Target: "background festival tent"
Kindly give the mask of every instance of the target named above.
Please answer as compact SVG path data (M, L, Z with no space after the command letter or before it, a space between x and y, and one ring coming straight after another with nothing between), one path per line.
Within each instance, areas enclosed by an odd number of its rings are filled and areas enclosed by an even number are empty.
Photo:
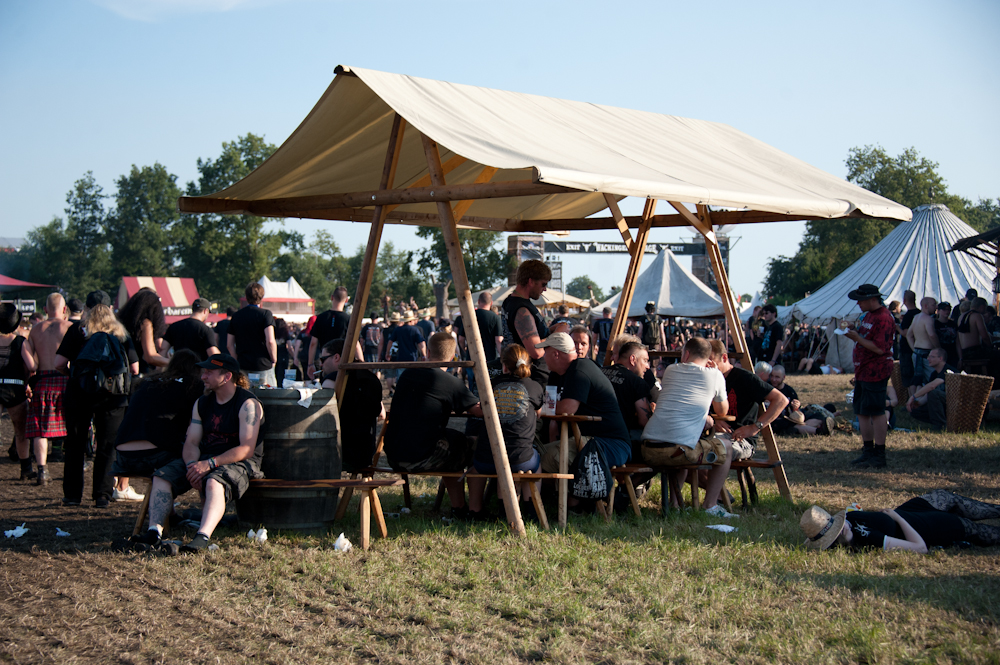
M4 275L0 275L0 291L5 292L12 292L27 289L52 287L53 285L29 282L21 280Z
M645 314L645 304L650 301L656 302L656 312L662 316L703 317L724 317L723 305L719 296L682 266L668 249L663 249L637 278L628 316L641 316ZM609 307L616 313L620 297L619 293L593 308L595 312L601 312L604 307Z
M916 208L910 223L901 223L873 248L843 272L811 295L793 304L795 317L806 322L826 322L834 318L854 320L860 313L856 302L846 297L850 291L865 283L878 285L887 304L893 300L903 301L903 292L909 289L916 293L917 301L927 296L956 305L969 288L975 288L981 296L991 294L994 270L964 253L948 251L958 239L976 235L976 231L949 211L944 204L928 204Z
M754 308L766 304L766 300L758 290L754 295L750 303L746 304L740 311L739 317L743 323L747 323L753 315ZM776 305L778 319L781 323L786 324L790 321L793 315L794 304L792 305Z
M537 308L553 308L563 304L571 308L583 308L589 306L587 301L553 289L547 289L540 298L531 301ZM493 287L485 290L491 293L494 303L499 304L514 291L515 285ZM458 301L456 297L447 301L448 307L453 308L458 307ZM478 298L482 291L475 291L473 295L473 303L478 302Z
M315 312L315 301L298 283L293 276L284 282L273 282L266 275L257 280L264 288L264 296L261 306L271 311L274 317L283 319L287 322L296 323L306 323ZM246 303L245 298L241 298L241 305Z
M163 307L167 324L189 317L192 312L192 304L199 296L195 283L193 278L163 277L151 277L147 276L129 277L122 277L122 282L118 291L116 308L120 309L126 303L128 299L144 287L148 287L154 290L160 298ZM209 313L207 322L216 322L225 318L224 314Z

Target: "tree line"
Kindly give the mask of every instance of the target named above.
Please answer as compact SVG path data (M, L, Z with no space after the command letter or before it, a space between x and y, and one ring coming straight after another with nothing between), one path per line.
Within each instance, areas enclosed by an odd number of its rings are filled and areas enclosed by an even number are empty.
M179 214L177 204L178 197L212 194L233 184L250 173L275 151L275 146L252 133L224 143L218 157L197 160L198 179L181 190L176 177L162 163L140 167L133 165L129 173L116 179L114 192L106 193L88 170L67 193L65 215L27 232L21 250L0 256L0 273L24 280L57 285L66 295L80 297L98 288L115 294L123 276L169 276L194 278L201 296L218 301L222 307L237 305L247 283L266 276L277 282L294 277L315 300L317 312L328 309L331 290L343 284L353 296L360 276L365 246L348 255L342 252L334 232L318 231L309 240L300 232L284 228L266 228L267 219L250 215ZM380 247L370 298L370 308L375 310L377 301L388 297L395 301L414 299L421 307L434 302L434 286L451 283L445 244L439 229L420 227L418 235L430 241L430 246L416 251L398 250L388 241ZM460 231L472 289L486 288L505 280L509 264L500 232Z
M778 256L769 260L764 292L773 303L795 302L830 281L871 249L901 222L894 220L850 218L846 219L809 221L795 256ZM869 146L852 148L846 160L848 171L847 180L912 209L924 204L939 203L947 205L951 212L981 233L1000 225L1000 199L979 199L976 203L949 192L944 180L938 173L938 164L922 156L912 147L893 158L880 146Z

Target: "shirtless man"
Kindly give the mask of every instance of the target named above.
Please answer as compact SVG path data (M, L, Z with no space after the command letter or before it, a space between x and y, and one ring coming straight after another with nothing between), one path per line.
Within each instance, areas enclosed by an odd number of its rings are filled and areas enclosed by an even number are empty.
M961 315L958 320L958 361L960 369L966 361L986 359L990 358L992 347L992 338L986 327L984 315L988 304L984 298L976 297L972 302L971 310Z
M34 450L38 467L37 485L46 485L50 478L46 468L49 438L61 438L67 435L63 398L68 378L56 370L55 357L62 339L72 324L68 319L68 309L61 293L52 293L47 298L45 308L48 319L33 326L28 339L38 372L38 378L29 404L26 431L26 437L34 440Z
M913 320L906 333L906 338L913 352L913 377L911 381L911 385L922 385L926 383L932 371L927 361L928 356L931 350L940 346L934 325L935 313L937 302L933 297L925 297L920 302L921 312Z

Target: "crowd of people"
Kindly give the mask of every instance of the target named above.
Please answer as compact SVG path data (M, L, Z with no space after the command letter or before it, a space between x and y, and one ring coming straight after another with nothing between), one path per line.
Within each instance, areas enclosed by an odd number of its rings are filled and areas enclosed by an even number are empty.
M614 336L610 309L589 321L572 318L564 307L548 320L533 303L545 290L552 273L542 261L525 261L518 267L514 291L497 307L487 291L478 296L474 325L422 315L407 306L384 317L373 314L362 328L353 356L370 363L426 360L433 364L407 369L351 369L341 410L344 469L359 472L373 463L378 422L386 417L385 397L391 397L391 416L385 425L384 450L389 465L399 472L497 472L480 404L484 389L492 393L511 470L555 473L564 461L579 477L589 474L631 462L657 466L710 465L703 478L705 509L714 516L734 517L719 503L731 463L754 455L762 430L769 425L780 435L829 435L834 428L835 406L803 404L787 380L788 335L769 305L749 324L755 367L744 369L734 357L724 326L664 320L649 302L645 315L628 320L624 334ZM64 455L63 504L81 504L86 466L93 468L93 504L104 508L113 500L142 500L129 483L129 477L152 477L148 529L132 540L135 548L162 548L162 530L177 496L193 488L201 493L203 508L197 535L182 548L193 553L206 548L230 501L240 497L261 473L263 407L250 390L249 376L264 386L277 386L290 373L334 387L347 342L349 295L343 286L331 293L331 307L298 330L261 308L263 287L253 282L245 290L247 304L212 328L206 323L210 302L197 299L191 316L168 326L156 292L142 288L114 314L108 294L95 290L80 304L53 293L46 302L46 318L35 321L27 335L14 305L0 305L0 402L11 416L22 479L48 484L47 458L53 441L62 439ZM941 305L925 298L918 310L908 293L909 312L897 322L876 286L863 285L847 295L857 301L863 317L844 336L854 342L854 409L864 444L856 465L885 467L885 439L897 399L887 384L895 352L910 357L908 411L939 417L948 356L941 327L954 331L960 361L989 361L990 321L973 293L965 312L952 326ZM856 534L877 527L889 537L884 544L912 543L913 504L888 516L898 527L862 515L832 516L815 510L803 518L803 530L822 548L840 542L867 543ZM454 516L474 520L497 519L487 511L482 478L457 477L444 478ZM554 413L595 417L579 425L583 437L562 461L556 424L540 417L549 393L554 394ZM470 357L472 329L478 331L490 386L478 386L473 372L433 365ZM962 519L974 519L969 502L925 495L917 507L925 512L964 510ZM947 532L984 542L993 532L964 522ZM578 491L569 501L574 511L594 510L594 498ZM522 516L537 520L528 487L520 495ZM463 431L448 426L455 414L469 415ZM922 543L940 541L926 532ZM820 337L811 329L799 338ZM649 478L634 478L640 489Z

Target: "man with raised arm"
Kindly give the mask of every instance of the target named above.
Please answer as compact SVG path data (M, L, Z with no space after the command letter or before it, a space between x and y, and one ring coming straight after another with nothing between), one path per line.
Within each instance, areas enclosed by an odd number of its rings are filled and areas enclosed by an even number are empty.
M501 330L503 348L512 344L519 344L526 349L532 361L532 371L531 378L543 386L547 385L549 371L544 358L544 349L535 346L548 336L548 329L543 318L531 300L539 298L546 288L551 276L551 270L544 262L536 260L527 260L519 265L516 275L516 288L502 303Z
M181 551L195 553L207 548L212 534L225 513L227 502L241 498L248 488L250 480L264 477L260 467L263 451L263 406L248 389L249 383L235 359L227 354L216 354L197 365L203 368L201 376L207 392L195 402L182 453L182 458L156 470L153 478L149 508L149 531L133 540L137 545L158 546L165 521L171 512L174 498L193 488L198 490L203 500L203 514L197 534Z
M25 436L34 440L34 451L38 468L37 485L47 485L50 479L47 467L47 457L50 439L67 437L64 397L68 378L56 370L56 355L63 338L73 323L68 320L68 309L61 293L52 293L47 297L45 309L49 319L32 326L28 339L28 344L34 356L38 374L29 403Z

